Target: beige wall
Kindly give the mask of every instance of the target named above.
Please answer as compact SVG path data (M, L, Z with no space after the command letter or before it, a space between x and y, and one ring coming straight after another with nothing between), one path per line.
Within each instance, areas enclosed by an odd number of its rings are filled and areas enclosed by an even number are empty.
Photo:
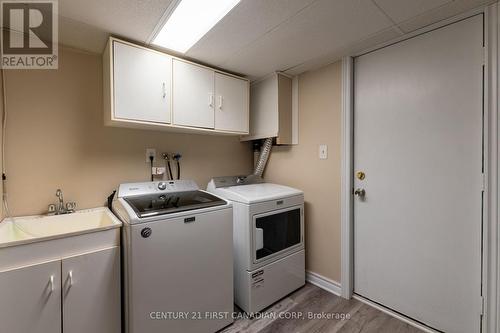
M307 269L336 281L340 281L340 163L341 71L341 66L339 62L299 76L299 144L295 146L274 147L265 174L266 180L299 188L305 192L306 259ZM328 144L328 160L318 160L319 144Z
M6 71L7 106L9 114L6 145L7 188L10 210L13 216L44 213L48 204L55 201L55 190L62 187L66 200L77 201L80 208L103 206L109 193L120 183L132 181L148 181L149 167L145 160L145 148L156 148L158 152L180 151L183 155L183 178L192 178L203 188L212 176L251 173L252 155L249 143L240 143L237 137L195 135L104 127L102 111L101 57L61 47L59 70ZM306 231L307 269L334 280L340 281L340 63L335 63L316 71L303 74L299 79L299 145L290 147L274 147L265 176L267 180L296 187L305 191L306 207ZM318 160L318 144L328 144L329 160Z
M183 153L182 178L195 180L203 188L212 176L217 176L250 173L252 164L252 154L249 144L239 142L238 137L191 135L139 130L104 127L102 109L101 56L83 53L65 48L60 48L59 70L6 70L7 106L9 114L6 144L6 163L8 174L7 190L11 215L39 214L46 211L48 204L55 201L56 188L62 188L66 199L77 202L80 209L104 205L106 198L117 185L123 182L147 181L149 177L149 166L145 159L145 148L156 148L158 153L165 151Z

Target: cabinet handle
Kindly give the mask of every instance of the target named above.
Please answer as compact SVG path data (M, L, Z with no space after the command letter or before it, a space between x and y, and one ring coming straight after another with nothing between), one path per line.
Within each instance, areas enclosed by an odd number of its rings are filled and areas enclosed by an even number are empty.
M73 272L71 271L69 271L68 276L69 285L68 283L68 289L72 287L73 283Z
M223 97L221 94L219 97L219 104L218 109L221 110L222 110L223 104Z
M161 97L165 98L166 96L166 85L164 81L162 84L162 88L163 96Z
M55 289L54 282L54 276L52 276L54 275L50 276L50 280L49 281L50 287L49 294L52 294L53 293Z
M209 106L212 107L214 106L214 96L211 92L209 95Z

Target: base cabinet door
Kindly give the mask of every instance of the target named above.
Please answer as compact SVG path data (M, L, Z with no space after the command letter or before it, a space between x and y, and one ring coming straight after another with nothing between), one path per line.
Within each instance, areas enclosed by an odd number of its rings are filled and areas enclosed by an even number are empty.
M120 251L118 247L108 249L68 258L62 259L62 269L63 333L121 333L121 306L120 283Z
M216 107L215 112L215 130L240 132L243 134L248 134L249 128L249 85L248 81L219 73L215 73L215 93L216 99L215 103Z
M7 271L0 272L0 331L8 333L31 333L40 332L61 333L61 280L60 282L61 271L60 260L28 266Z

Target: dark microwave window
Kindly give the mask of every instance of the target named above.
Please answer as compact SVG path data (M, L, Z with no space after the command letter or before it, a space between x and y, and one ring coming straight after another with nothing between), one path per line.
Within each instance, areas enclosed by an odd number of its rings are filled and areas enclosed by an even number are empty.
M293 210L258 218L256 220L256 228L263 229L263 248L256 251L256 255L257 259L260 259L288 248L300 243L301 239L301 216L300 209Z

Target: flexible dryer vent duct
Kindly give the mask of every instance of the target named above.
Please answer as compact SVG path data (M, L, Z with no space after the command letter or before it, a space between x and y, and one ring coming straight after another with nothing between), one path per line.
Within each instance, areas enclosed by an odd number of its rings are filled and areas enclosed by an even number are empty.
M268 161L269 155L271 151L273 142L273 138L266 138L262 146L258 162L257 162L254 173L255 176L262 177L265 168Z

